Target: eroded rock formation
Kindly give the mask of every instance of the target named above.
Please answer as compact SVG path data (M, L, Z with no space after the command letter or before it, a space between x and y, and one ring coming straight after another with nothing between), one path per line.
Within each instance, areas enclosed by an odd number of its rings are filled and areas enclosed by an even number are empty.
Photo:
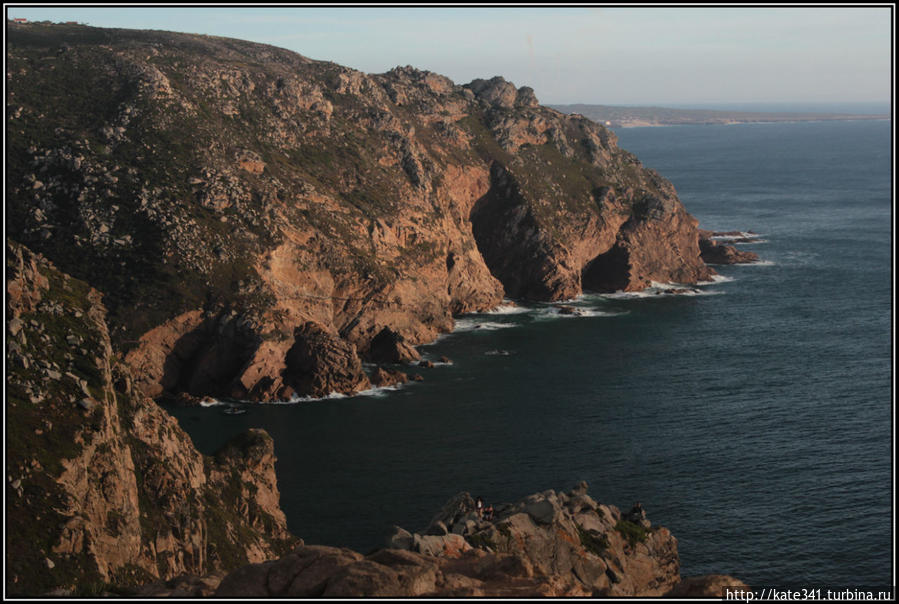
M272 441L259 430L242 435L211 457L203 456L153 398L236 397L261 401L359 390L405 379L394 367L364 374L362 360L391 365L419 360L414 347L452 329L454 314L494 308L506 296L555 302L592 290L637 290L653 281L693 283L713 274L701 258L696 222L681 205L671 184L618 147L614 133L588 120L540 106L533 91L496 77L459 86L443 76L406 67L373 76L271 47L221 38L43 23L18 25L7 32L7 237L20 242L7 244L7 593L91 594L113 585L148 583L185 594L207 594L226 570L283 555L294 543L278 505ZM676 541L661 528L632 543L622 535L618 510L591 505L584 493L546 493L502 509L492 524L445 516L422 534L394 534L393 548L368 556L336 548L305 546L277 562L244 568L219 587L263 595L478 595L662 594L677 582Z
M243 563L266 560L290 547L294 540L287 532L275 478L273 441L265 432L255 430L228 443L215 457L203 457L171 416L137 390L129 367L116 355L111 344L99 292L56 269L49 261L10 241L6 246L8 339L6 420L7 486L6 513L7 593L33 595L54 591L59 594L89 594L103 586L145 583L154 578L168 579L184 573L199 575L231 569Z
M666 528L653 526L639 510L624 515L614 506L598 504L588 495L585 482L569 492L544 491L512 504L497 505L492 520L477 517L472 496L464 492L451 499L421 533L410 533L397 527L386 548L365 556L345 548L304 545L279 560L244 567L224 577L213 595L227 598L268 597L355 597L376 596L413 597L417 596L450 597L628 596L657 597L675 593L691 596L722 596L724 587L745 588L745 584L731 577L718 575L680 580L677 541Z
M373 76L262 44L183 34L104 29L58 24L22 24L8 32L7 233L104 294L113 347L125 354L138 391L146 395L235 396L259 401L353 391L367 386L358 360L392 363L417 359L414 347L452 329L454 314L493 308L505 296L543 300L568 299L584 290L638 290L654 281L694 283L712 274L701 259L695 221L683 208L671 184L617 146L615 134L592 121L540 106L532 90L495 77L460 86L442 76L408 67Z

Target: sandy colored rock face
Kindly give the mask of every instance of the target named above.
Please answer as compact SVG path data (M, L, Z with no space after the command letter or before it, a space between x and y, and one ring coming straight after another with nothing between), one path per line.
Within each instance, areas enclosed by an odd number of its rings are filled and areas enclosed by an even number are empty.
M462 492L445 504L422 534L413 534L396 527L387 548L364 557L347 549L305 545L278 561L244 567L225 577L214 594L218 597L332 596L337 597L389 596L398 597L541 597L598 596L602 597L719 596L723 585L743 585L733 577L711 576L680 580L676 539L663 527L653 527L640 507L624 515L614 506L599 505L588 495L585 482L568 493L549 491L528 496L517 503L497 505L494 519L478 518L473 497ZM449 526L458 527L446 534Z
M505 296L546 301L573 297L587 290L641 289L653 281L697 282L711 275L700 256L696 221L683 208L672 185L617 146L615 134L591 121L540 106L532 90L495 77L460 86L440 75L405 67L374 76L265 45L193 35L26 23L8 31L7 237L7 245L8 375L8 592L31 595L83 585L153 583L156 589L208 594L210 582L168 581L183 573L200 575L274 557L292 541L279 508L271 439L261 433L244 434L212 458L200 455L180 427L150 398L231 396L260 401L361 390L370 385L360 359L394 363L419 359L415 347L453 328L453 314L493 309ZM634 545L609 528L611 513L568 509L569 495L547 492L500 516L507 525L484 526L464 514L443 523L443 533L396 538L419 552L374 556L306 547L274 575L268 566L245 571L251 595L441 594L510 596L663 593L677 576L676 542L661 528ZM586 555L582 529L604 536L617 558Z
M33 24L10 31L8 83L12 113L7 217L10 235L104 293L112 345L126 354L138 390L148 396L232 396L261 401L358 389L366 385L346 355L380 356L374 340L387 328L405 343L389 357L415 359L414 348L453 328L452 315L494 308L504 296L545 301L572 298L585 290L639 290L653 281L697 282L711 274L700 257L695 222L684 210L671 184L619 148L613 132L578 115L565 115L540 105L532 90L495 77L459 86L443 76L405 66L373 76L264 45L164 32L104 32L83 26L67 33L66 70L55 70L44 58L60 48L51 26ZM332 370L306 363L301 376L288 360L296 331L311 322L348 345L319 338L316 354L337 363ZM78 85L60 83L61 73L79 73ZM46 91L67 90L65 98Z
M7 242L8 286L19 294L8 298L7 312L22 323L11 340L12 363L6 411L9 441L7 472L15 486L7 506L8 528L7 593L33 596L56 589L68 593L101 582L121 586L171 578L181 574L204 575L274 556L293 540L287 532L275 478L273 442L258 430L229 443L215 458L203 458L173 418L137 390L131 371L113 351L99 292L57 270L49 261L19 245Z

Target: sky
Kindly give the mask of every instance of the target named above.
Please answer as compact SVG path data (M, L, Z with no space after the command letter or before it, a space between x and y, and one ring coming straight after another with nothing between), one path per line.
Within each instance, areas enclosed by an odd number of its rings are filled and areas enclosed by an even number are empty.
M31 6L6 4L7 18L23 17L30 20L75 21L94 26L168 30L240 38L290 49L313 59L327 60L370 73L380 73L402 64L441 73L459 84L499 74L519 86L531 86L543 104L565 103L695 105L723 103L890 103L892 88L892 39L893 11L889 5L860 8L836 7L752 7L732 8L674 7L590 7L586 6L530 8L490 7L393 8L381 7L235 6L207 7L163 6L121 7Z

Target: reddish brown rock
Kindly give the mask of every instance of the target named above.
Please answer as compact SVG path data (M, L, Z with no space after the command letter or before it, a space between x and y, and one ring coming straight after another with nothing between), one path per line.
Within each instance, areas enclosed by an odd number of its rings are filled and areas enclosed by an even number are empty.
M672 595L720 597L722 586L742 584L730 577L712 576L680 581L676 540L666 528L651 526L641 508L630 511L626 518L613 506L598 505L587 495L584 483L568 493L545 491L512 504L498 504L494 521L477 520L471 495L463 492L450 500L433 519L431 526L454 526L452 534L413 534L398 529L391 542L409 549L382 549L364 557L347 549L303 546L281 560L244 567L222 580L215 597L359 597L370 596L393 597L544 597L548 596L653 597ZM621 523L639 520L643 531L623 533Z
M57 270L51 263L21 246L7 242L8 291L22 292L7 299L9 316L20 316L28 309L29 320L14 337L15 353L30 367L50 367L41 374L11 363L6 402L7 436L7 472L14 487L7 505L7 593L34 596L54 590L65 592L100 582L120 587L188 574L207 575L281 554L293 542L278 504L273 441L262 431L253 431L230 442L215 458L201 456L176 420L137 390L130 370L113 352L99 292ZM209 590L209 586L171 585L173 591Z
M641 290L652 281L694 283L712 274L700 259L695 223L680 203L673 186L619 147L612 131L587 119L541 106L530 88L495 77L460 86L445 77L405 66L374 76L263 45L177 33L117 31L113 40L94 27L72 31L66 62L93 82L90 103L63 103L42 91L63 89L60 73L34 60L58 49L48 25L35 24L27 31L10 31L8 88L20 115L43 115L42 121L17 120L22 133L11 140L7 231L106 295L113 346L127 356L141 392L147 395L227 396L264 401L364 386L342 353L333 356L343 366L324 378L299 378L286 361L297 329L311 322L377 363L418 361L415 347L451 330L455 314L491 309L506 295L541 300L570 299L585 290ZM103 145L88 145L79 133L87 127L103 136ZM83 106L118 106L122 110L98 117ZM77 195L77 218L59 201ZM35 144L47 131L57 132L52 143Z
M703 261L709 264L739 264L755 262L759 260L759 256L753 252L738 250L733 246L724 244L714 240L709 237L700 237L699 244Z
M284 382L301 395L324 396L333 392L350 393L369 388L369 381L362 369L361 362L356 354L355 348L337 335L330 333L320 325L310 322L296 329L294 346L287 352L285 361Z
M404 336L386 327L385 326L372 340L367 355L370 360L380 363L399 363L418 360L419 356L418 352L409 344Z
M370 379L373 386L384 387L407 383L410 379L406 373L399 371L393 371L380 367L378 367L373 373Z

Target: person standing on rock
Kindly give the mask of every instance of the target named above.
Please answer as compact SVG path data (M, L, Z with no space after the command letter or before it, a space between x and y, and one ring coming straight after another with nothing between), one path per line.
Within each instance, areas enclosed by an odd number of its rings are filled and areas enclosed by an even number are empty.
M477 497L475 502L476 512L477 516L479 520L482 518L484 505L481 497Z

